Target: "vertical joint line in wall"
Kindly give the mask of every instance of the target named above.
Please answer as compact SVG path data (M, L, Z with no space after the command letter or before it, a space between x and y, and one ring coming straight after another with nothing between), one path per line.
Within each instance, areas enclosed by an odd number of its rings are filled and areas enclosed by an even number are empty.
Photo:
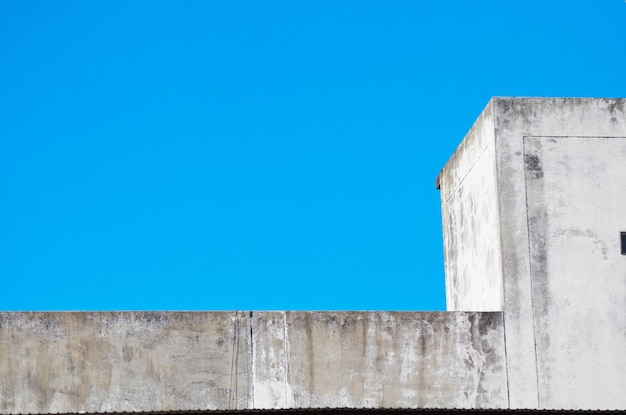
M236 355L235 362L235 380L234 384L235 388L234 401L235 408L239 407L238 406L238 376L239 360L240 334L240 312L236 312L236 325L235 329L236 333L236 352L235 357Z
M251 310L249 313L249 339L251 355L251 368L249 372L249 394L251 398L251 405L248 405L248 409L254 409L255 407L254 399L255 373L255 347L253 333L253 313Z
M287 325L286 312L283 312L283 326L284 330L283 335L283 340L284 360L283 364L284 370L284 386L285 406L289 408L288 387L288 376L289 354L287 336Z
M237 404L237 385L238 371L239 333L239 312L235 311L234 325L233 336L233 347L231 359L231 369L230 373L229 394L229 409L236 409L232 407Z
M506 381L507 403L509 409L511 409L510 388L509 368L507 350L508 343L507 345L506 328L506 314L503 310L502 315L503 326L504 344L504 355L505 365Z
M531 239L531 231L528 196L528 183L526 173L526 164L523 165L524 179L524 190L525 208L527 227L527 232L528 250L530 294L531 306L531 312L533 332L533 340L535 364L536 391L537 405L538 409L541 409L539 383L538 365L537 344L537 335L535 317L535 312L533 282L532 262ZM527 136L522 136L522 154L525 159L526 153L526 140Z
M231 362L230 377L229 382L228 403L228 408L232 410L232 392L233 386L234 364L235 342L235 340L233 336L233 346L231 357ZM236 318L236 313L235 315L235 320ZM234 332L234 337L236 335Z

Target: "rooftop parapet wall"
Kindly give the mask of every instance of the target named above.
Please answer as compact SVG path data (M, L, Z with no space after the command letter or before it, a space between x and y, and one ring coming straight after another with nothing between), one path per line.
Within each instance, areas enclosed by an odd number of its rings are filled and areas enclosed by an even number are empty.
M497 313L260 312L190 313L0 313L0 411L5 414L29 413L143 411L214 409L382 407L397 408L507 408L507 399L502 314Z

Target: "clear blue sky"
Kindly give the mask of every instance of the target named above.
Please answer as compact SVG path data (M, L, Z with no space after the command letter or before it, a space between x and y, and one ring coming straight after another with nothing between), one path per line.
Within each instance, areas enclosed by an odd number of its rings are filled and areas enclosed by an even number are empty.
M0 2L0 250L1 310L245 310L287 309L442 310L445 306L439 196L434 184L437 174L492 95L626 97L626 4L623 0L521 1L168 1L5 1Z

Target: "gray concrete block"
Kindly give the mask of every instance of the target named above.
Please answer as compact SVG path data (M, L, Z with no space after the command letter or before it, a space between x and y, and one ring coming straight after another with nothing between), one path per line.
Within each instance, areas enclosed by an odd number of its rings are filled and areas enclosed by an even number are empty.
M0 412L5 413L26 413L152 411L203 409L301 408L320 407L385 407L396 408L441 407L477 408L484 407L507 407L503 327L501 313L354 313L304 312L202 313L0 313Z

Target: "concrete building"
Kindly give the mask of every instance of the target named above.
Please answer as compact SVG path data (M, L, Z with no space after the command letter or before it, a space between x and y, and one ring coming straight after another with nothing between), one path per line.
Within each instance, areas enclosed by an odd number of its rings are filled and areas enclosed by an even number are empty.
M626 255L622 232L626 231L626 152L625 99L527 99L493 98L439 176L444 227L447 306L449 310L503 310L507 375L508 403L511 408L626 408Z
M37 313L0 313L0 413L144 412L149 411L338 408L626 409L626 180L626 116L624 99L559 99L493 98L437 178L437 186L441 190L448 313L365 312Z

